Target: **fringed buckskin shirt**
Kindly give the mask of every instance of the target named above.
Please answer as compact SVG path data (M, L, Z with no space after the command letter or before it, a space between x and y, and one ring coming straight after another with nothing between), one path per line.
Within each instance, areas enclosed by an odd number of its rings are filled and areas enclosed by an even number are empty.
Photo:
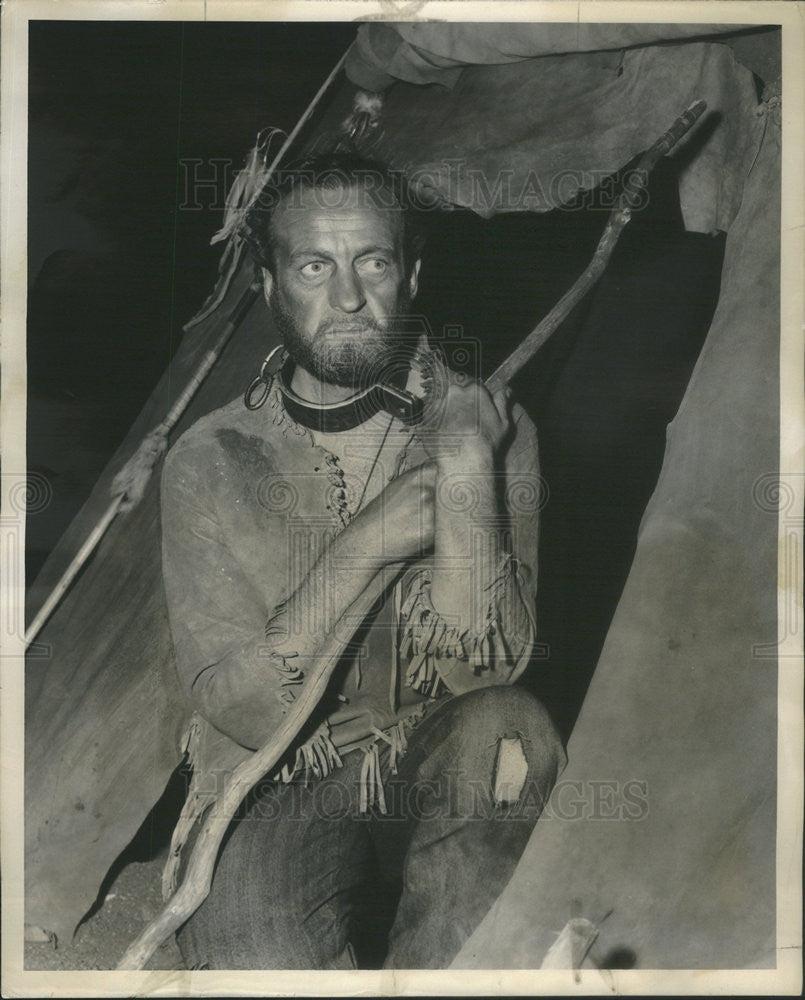
M327 435L301 427L286 414L278 388L273 386L262 409L251 411L239 399L197 421L168 452L162 478L163 576L179 678L193 711L184 747L194 771L188 798L176 831L167 878L172 884L182 844L197 817L218 795L225 775L266 742L290 710L305 680L305 668L293 660L293 628L318 630L314 607L311 622L288 624L284 604L334 537L397 475L428 460L410 427L382 412L352 430ZM501 495L507 513L503 559L481 597L487 610L483 628L474 635L442 620L429 600L430 560L390 567L374 606L361 621L340 621L352 638L297 746L273 777L286 781L303 771L305 780L331 772L348 752L364 752L360 808L385 807L378 757L379 741L389 745L391 770L406 747L406 733L437 700L482 686L513 682L527 666L535 638L535 600L540 487L536 430L522 408L514 406L514 432L501 460ZM472 519L471 480L445 485L447 500ZM328 580L317 581L321 602L328 601ZM280 635L282 655L273 650Z

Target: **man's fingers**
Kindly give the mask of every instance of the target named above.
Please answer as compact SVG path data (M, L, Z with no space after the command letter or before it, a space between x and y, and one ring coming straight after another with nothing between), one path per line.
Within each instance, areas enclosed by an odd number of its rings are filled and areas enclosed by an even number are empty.
M512 394L512 390L508 385L504 385L493 393L492 392L491 397L500 418L504 422L508 421L509 410Z

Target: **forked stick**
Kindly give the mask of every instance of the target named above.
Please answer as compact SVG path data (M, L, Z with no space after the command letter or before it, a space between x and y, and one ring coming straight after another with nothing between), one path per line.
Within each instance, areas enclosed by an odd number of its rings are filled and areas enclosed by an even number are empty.
M285 721L262 748L232 771L221 795L211 808L192 851L182 883L160 913L127 950L117 968L121 970L142 970L158 946L194 913L209 894L215 863L223 837L242 800L261 778L272 770L298 734L325 690L345 643L336 639L335 646L313 671ZM618 240L646 184L649 173L659 158L669 152L698 119L706 108L705 101L696 101L677 119L669 130L646 152L629 178L611 214L590 264L571 288L540 323L485 382L492 391L505 385L528 362L601 276ZM366 605L366 612L382 590L382 585L368 587L357 604Z

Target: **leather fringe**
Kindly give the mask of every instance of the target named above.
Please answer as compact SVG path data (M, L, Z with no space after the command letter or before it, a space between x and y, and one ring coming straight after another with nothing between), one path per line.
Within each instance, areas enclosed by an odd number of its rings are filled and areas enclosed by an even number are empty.
M405 680L414 690L433 696L438 692L441 682L436 665L438 659L458 659L466 661L472 666L476 675L495 668L496 663L509 661L509 651L501 631L500 606L513 576L520 583L519 567L513 554L506 554L493 581L485 588L488 598L484 624L480 632L472 633L469 628L460 629L444 620L434 608L430 597L431 569L422 570L415 577L406 599L401 603L400 615L404 623L400 653L401 657L410 657Z

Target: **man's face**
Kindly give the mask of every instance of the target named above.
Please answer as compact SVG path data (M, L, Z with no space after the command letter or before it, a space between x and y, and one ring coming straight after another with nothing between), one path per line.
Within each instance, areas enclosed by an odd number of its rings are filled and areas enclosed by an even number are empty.
M279 204L272 219L274 243L273 274L265 272L265 291L277 329L294 360L322 382L354 388L375 382L402 345L395 318L404 316L417 289L418 260L408 276L403 268L402 221L399 210L374 205L364 187L325 189L304 189Z

